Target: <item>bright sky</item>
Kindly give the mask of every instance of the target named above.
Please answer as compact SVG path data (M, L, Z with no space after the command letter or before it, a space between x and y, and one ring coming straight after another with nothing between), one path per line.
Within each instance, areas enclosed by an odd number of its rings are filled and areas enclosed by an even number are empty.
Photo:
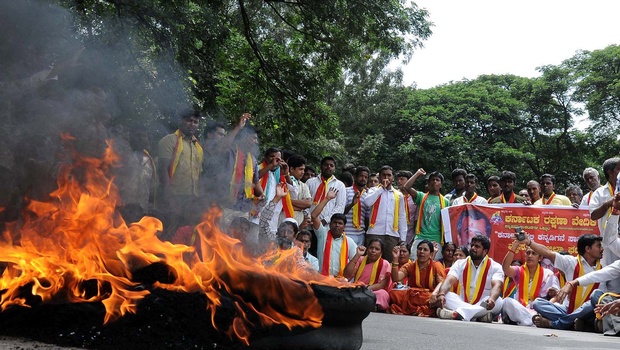
M620 44L620 1L614 0L522 0L518 1L498 0L413 0L421 8L426 8L430 13L430 21L434 23L432 36L423 43L425 47L416 51L408 65L404 67L404 86L416 83L418 88L426 89L434 86L464 79L474 79L483 74L512 74L525 77L539 77L536 67L550 64L557 65L574 55L577 50L591 51L604 48L612 44Z

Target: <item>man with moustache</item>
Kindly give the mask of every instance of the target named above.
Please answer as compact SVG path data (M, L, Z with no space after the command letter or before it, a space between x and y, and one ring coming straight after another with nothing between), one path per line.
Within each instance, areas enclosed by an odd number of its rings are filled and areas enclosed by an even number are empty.
M542 197L533 204L538 205L558 205L571 206L572 204L570 200L566 196L554 193L555 188L555 184L556 180L554 175L550 174L543 174L540 178L540 182L542 189Z
M585 206L589 206L590 201L592 196L597 189L601 187L600 178L599 172L595 169L591 167L589 167L583 170L583 178L590 191L588 194L584 195L580 204L580 205Z
M539 297L534 301L532 307L539 313L532 318L533 323L540 328L573 329L576 319L592 324L594 320L594 312L590 300L592 289L578 287L571 299L558 300L554 299L548 300ZM585 234L580 236L577 243L578 256L564 255L550 250L545 246L532 241L527 233L523 231L525 245L544 258L549 258L556 268L564 273L568 282L586 274L601 269L600 260L603 254L603 249L601 244L602 238L593 234Z
M313 211L325 196L329 189L335 189L337 196L334 201L330 201L327 203L319 217L324 226L327 226L331 220L331 216L336 213L343 213L346 203L346 190L344 184L333 175L336 167L336 162L334 158L328 155L321 160L321 175L307 180L306 184L308 185L313 201L311 209Z
M416 237L413 243L412 247L416 247L424 239L431 241L435 245L443 246L444 236L444 231L441 220L441 210L449 206L449 201L444 198L440 191L444 180L443 175L437 171L430 173L427 180L428 188L428 192L423 194L414 189L413 185L420 176L426 175L425 170L421 168L405 183L404 188L411 196L418 208L418 221L416 225ZM412 249L411 255L414 260L418 252ZM438 261L441 257L440 252L434 257Z
M366 187L370 170L364 166L358 166L355 171L353 186L346 188L347 202L344 210L347 220L345 231L348 237L352 238L358 246L364 245L366 220L368 212L368 208L363 201L367 194Z
M437 311L438 317L445 319L460 319L468 321L492 322L494 316L499 314L502 308L503 301L501 295L504 278L501 265L491 259L488 255L491 243L489 238L480 234L471 239L470 254L468 258L455 261L450 269L447 277L436 295L436 300L442 305ZM449 291L457 282L462 286L460 295ZM434 297L431 302L435 302Z
M167 235L173 233L177 227L187 224L197 218L188 218L186 214L195 212L194 208L200 194L200 175L202 170L203 156L203 150L195 135L198 130L200 115L199 111L187 110L180 114L179 127L175 132L164 137L158 142L158 169L161 194L159 204L161 209L168 212L170 216L170 222Z
M450 205L452 206L455 199L461 197L465 190L465 177L467 174L466 170L462 169L454 169L451 174L452 184L453 182L454 189L445 196L446 199L449 200Z
M537 180L529 180L526 186L530 199L530 203L534 203L540 199L541 197L541 187Z
M500 184L502 191L499 197L497 197L488 202L491 204L499 204L522 203L527 203L526 199L518 195L514 192L514 188L516 180L516 173L509 171L503 171L500 178Z
M484 198L479 196L476 191L478 183L477 177L473 174L467 174L465 177L465 191L462 196L454 199L451 206L466 204L487 204L487 200Z
M402 193L391 185L394 179L392 167L385 165L379 170L379 177L381 185L370 189L367 196L363 200L364 204L370 209L369 225L366 236L366 240L377 238L383 241L385 247L382 257L388 261L391 261L393 248L400 242L406 240L407 230L407 221L404 197Z

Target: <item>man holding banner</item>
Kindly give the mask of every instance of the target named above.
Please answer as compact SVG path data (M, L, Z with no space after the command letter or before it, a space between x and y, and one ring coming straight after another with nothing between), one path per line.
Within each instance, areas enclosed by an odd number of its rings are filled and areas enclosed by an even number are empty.
M591 292L598 286L591 286L590 288L578 287L570 299L565 299L562 304L553 299L549 301L539 297L533 302L533 307L539 314L532 318L533 323L540 328L573 329L575 320L579 319L590 324L594 321L594 312L590 300ZM555 267L565 274L567 280L572 280L601 268L600 261L603 251L601 244L602 238L593 234L585 234L580 236L577 243L578 256L564 255L550 250L546 247L531 240L529 235L524 230L525 238L523 242L535 252L543 257L551 260Z
M441 303L441 307L437 309L437 316L444 319L461 319L467 321L473 320L491 323L495 315L499 314L502 308L502 300L500 296L504 279L501 265L491 259L488 255L491 243L487 236L479 235L471 239L470 256L466 259L457 260L452 266L445 281L443 282L437 295L437 300ZM462 287L459 295L449 291L458 282Z

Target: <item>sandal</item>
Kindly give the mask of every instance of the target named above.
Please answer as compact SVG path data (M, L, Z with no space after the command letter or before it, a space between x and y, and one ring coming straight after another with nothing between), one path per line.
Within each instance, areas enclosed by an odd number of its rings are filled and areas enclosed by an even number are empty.
M532 316L532 321L535 325L536 327L541 328L552 328L551 321L548 319L544 317L539 314Z

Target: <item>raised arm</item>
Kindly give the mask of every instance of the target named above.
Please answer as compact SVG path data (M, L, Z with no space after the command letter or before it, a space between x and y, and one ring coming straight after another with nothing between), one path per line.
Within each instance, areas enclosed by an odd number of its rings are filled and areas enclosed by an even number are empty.
M521 242L526 244L524 245L528 246L538 254L544 257L550 259L551 263L555 263L555 256L556 258L555 252L551 251L547 247L532 241L531 240L528 233L524 230L523 232L525 236L525 240Z
M419 177L427 175L423 168L419 168L416 172L403 186L405 190L406 191L411 195L413 200L416 200L417 196L417 191L413 188L413 184L416 182Z
M517 251L517 249L521 243L520 241L516 240L514 240L511 246L505 256L502 263L502 268L505 276L508 277L513 278L515 274L514 270L512 268L511 264Z
M311 214L312 224L313 228L316 230L320 228L322 224L320 218L321 213L328 202L336 198L338 191L331 188L326 194L324 198L314 209Z
M395 246L392 251L393 258L391 266L391 273L393 282L397 283L401 281L406 277L404 273L399 269L399 265L398 261L400 252L400 246Z
M355 266L360 258L362 258L366 251L366 247L359 245L356 250L356 253L346 266L343 272L344 277L351 281L355 275L356 270ZM357 282L359 281L354 281Z

